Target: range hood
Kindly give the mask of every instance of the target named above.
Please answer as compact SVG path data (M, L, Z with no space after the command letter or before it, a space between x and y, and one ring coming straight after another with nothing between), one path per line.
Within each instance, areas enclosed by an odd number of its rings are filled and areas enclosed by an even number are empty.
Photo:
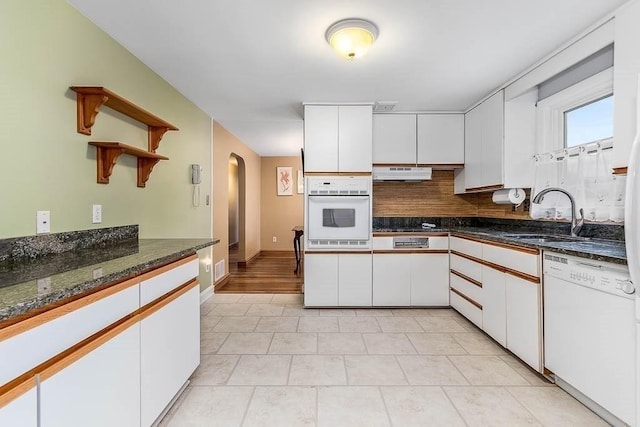
M413 167L397 166L379 167L373 167L372 175L373 181L413 181L418 182L432 179L432 167Z

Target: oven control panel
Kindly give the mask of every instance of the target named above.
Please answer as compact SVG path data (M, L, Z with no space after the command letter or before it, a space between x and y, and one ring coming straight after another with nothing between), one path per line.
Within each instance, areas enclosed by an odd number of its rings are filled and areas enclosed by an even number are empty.
M370 195L371 177L357 177L339 176L337 177L309 177L307 180L307 194L314 196L318 195L337 196Z

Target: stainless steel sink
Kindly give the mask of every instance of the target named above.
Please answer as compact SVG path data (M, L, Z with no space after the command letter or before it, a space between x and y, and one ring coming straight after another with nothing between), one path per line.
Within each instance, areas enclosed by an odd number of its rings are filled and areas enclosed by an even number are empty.
M503 235L504 237L516 239L520 241L532 243L564 242L588 242L591 238L584 237L564 235L536 234L530 233L508 233Z

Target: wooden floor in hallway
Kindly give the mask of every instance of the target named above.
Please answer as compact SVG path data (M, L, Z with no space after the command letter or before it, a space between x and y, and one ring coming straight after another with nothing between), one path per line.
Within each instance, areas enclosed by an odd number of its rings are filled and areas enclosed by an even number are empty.
M278 252L262 253L257 258L250 262L246 268L239 268L237 262L237 249L230 247L229 258L229 268L230 278L228 283L220 289L215 289L216 293L302 293L303 274L302 263L299 274L294 273L296 264L294 252Z

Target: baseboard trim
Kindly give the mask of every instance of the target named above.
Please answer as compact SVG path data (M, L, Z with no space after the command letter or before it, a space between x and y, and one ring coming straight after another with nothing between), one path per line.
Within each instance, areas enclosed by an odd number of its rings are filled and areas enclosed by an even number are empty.
M230 279L230 275L231 274L227 273L219 279L212 287L213 287L212 293L215 293L215 291L220 289L227 285L229 283Z
M211 285L206 288L200 292L200 303L201 305L209 299L214 296L214 287L215 286Z
M260 251L259 251L253 255L246 260L242 261L238 261L237 265L239 269L240 268L247 268L248 265L260 256Z
M287 258L291 258L295 259L295 252L292 250L261 250L260 252L260 256L263 257L268 257Z

